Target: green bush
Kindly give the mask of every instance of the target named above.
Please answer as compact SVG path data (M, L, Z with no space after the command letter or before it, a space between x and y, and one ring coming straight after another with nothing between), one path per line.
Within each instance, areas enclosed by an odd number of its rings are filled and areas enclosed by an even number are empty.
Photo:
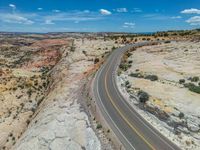
M196 86L195 84L191 83L187 83L183 85L191 91L199 94L200 94L200 86Z
M146 78L144 79L147 79L153 81L157 81L158 79L159 78L155 75L148 75L144 77Z
M195 76L196 77L192 77L191 80L193 82L198 82L199 81L199 77Z
M179 115L180 120L181 119L184 118L184 113L180 112Z
M97 124L96 129L101 129L102 127L102 125L101 124Z
M137 78L143 78L143 75L140 73L131 73L129 76Z
M143 91L139 91L138 93L139 101L142 103L146 103L149 99L149 94Z
M127 86L130 84L129 81L126 81L125 84Z
M131 65L132 64L121 63L119 66L119 68L123 70L123 71L127 71L129 67L130 69Z
M185 79L180 79L179 82L181 84L185 83Z
M131 60L128 61L129 65L130 64L134 62Z

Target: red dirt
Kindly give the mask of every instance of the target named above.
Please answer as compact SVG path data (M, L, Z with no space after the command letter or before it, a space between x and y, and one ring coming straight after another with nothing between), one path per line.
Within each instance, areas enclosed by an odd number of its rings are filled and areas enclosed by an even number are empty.
M45 48L58 45L67 45L69 42L65 39L47 39L39 41L38 41L32 44L31 46L43 48Z

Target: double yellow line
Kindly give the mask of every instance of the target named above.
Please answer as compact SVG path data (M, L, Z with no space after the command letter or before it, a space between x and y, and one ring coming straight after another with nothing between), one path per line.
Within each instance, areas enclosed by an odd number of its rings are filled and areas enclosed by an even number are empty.
M117 111L123 119L131 128L143 141L147 144L150 149L155 150L157 150L152 146L153 145L149 143L141 133L139 133L139 132L129 121L123 114L115 103L108 91L107 80L108 74L109 68L110 70L111 65L109 65L108 69L107 69L104 81L106 93L107 93L108 97L110 100L112 104Z

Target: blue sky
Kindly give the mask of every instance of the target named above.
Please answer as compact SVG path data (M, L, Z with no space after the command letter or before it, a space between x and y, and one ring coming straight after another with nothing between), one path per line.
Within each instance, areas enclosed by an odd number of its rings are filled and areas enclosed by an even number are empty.
M179 29L191 29L200 27L200 0L136 0L0 0L0 31L4 31L37 32L69 32L73 31L88 32L100 32L104 31L115 32L149 32Z

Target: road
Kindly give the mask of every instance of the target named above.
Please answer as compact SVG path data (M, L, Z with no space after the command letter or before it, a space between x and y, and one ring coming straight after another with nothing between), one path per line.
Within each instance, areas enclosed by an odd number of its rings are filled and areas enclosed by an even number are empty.
M162 135L152 126L146 121L129 105L121 94L118 90L115 80L116 70L120 62L122 56L125 51L132 47L144 46L150 43L148 42L139 43L130 45L114 50L102 67L100 68L95 77L93 84L93 90L96 102L102 113L107 122L114 132L115 134L127 150L178 150L181 149Z

